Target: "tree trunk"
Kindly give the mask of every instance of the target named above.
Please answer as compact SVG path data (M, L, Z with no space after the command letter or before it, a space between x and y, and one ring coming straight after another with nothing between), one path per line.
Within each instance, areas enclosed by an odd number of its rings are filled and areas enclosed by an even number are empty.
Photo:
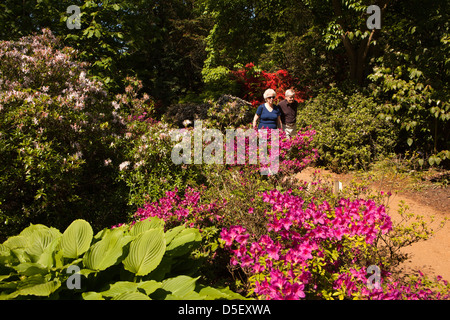
M332 0L335 15L339 16L338 21L340 26L343 31L342 39L347 55L350 67L350 79L360 86L364 85L364 76L366 67L366 63L369 51L370 45L373 39L377 32L377 29L373 29L369 37L365 39L360 42L358 47L355 47L351 42L347 35L348 30L345 30L346 23L343 18L343 14L341 4L341 2L337 0ZM381 12L384 12L390 0L385 1L380 1L382 6Z

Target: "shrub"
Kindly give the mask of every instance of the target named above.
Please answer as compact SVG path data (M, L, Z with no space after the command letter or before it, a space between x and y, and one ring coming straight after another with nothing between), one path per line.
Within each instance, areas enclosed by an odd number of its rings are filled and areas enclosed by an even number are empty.
M112 229L104 229L95 235L89 223L83 220L75 220L62 234L59 230L41 225L32 225L23 230L19 235L8 238L0 247L0 299L70 299L103 300L198 299L241 299L244 298L226 288L218 289L205 286L196 281L201 277L195 277L197 262L191 256L191 251L202 240L198 230L181 227L164 230L164 222L157 218L142 221L130 226L126 225Z
M125 182L129 189L128 204L136 209L141 206L146 202L155 201L164 196L166 192L176 188L183 190L190 185L195 185L202 181L201 166L196 166L178 165L173 162L171 156L171 152L177 142L172 142L169 132L174 129L167 124L161 121L157 121L147 116L141 116L141 118L137 118L130 117L127 122L127 129L125 134L117 137L116 144L124 151L124 157L123 161L119 166L119 179Z
M263 70L259 70L253 63L250 63L236 71L231 71L231 78L237 82L239 90L239 96L245 100L250 101L253 106L256 107L262 103L264 103L263 95L264 91L270 88L276 91L277 95L276 100L280 101L284 99L284 94L287 89L295 89L297 94L297 101L302 102L306 99L306 94L304 88L298 88L296 81L286 70L281 70L271 73Z
M439 278L432 280L424 276L402 276L395 271L399 263L406 260L407 256L400 253L400 249L422 240L428 239L433 233L420 217L406 212L405 208L400 208L399 213L403 219L398 223L393 223L385 211L385 207L374 200L362 200L359 196L366 192L362 185L347 187L340 198L330 192L331 187L320 181L306 188L277 190L270 179L257 179L248 171L223 169L211 176L210 188L190 189L184 192L168 192L166 196L137 210L134 219L138 221L154 217L164 220L169 228L180 226L194 227L199 229L204 239L194 255L206 261L201 271L208 284L226 284L241 295L262 299L446 299L450 288L446 282ZM382 290L368 287L368 266L380 267ZM382 201L383 196L373 195L374 199Z
M0 230L0 239L13 234L31 222L50 223L56 227L66 227L73 218L84 218L92 222L95 226L114 223L123 219L123 214L126 210L125 185L116 180L118 167L105 165L107 159L114 164L121 161L120 151L110 145L123 128L121 117L112 107L110 98L100 82L86 78L88 64L75 61L77 53L73 49L61 46L58 39L48 30L43 30L42 34L25 37L17 41L0 41L0 152L2 158L0 164L0 224L9 226Z
M250 102L253 108L264 102L263 95L264 91L270 88L275 90L277 94L276 100L280 101L284 99L284 94L287 89L294 89L297 93L297 100L302 103L308 96L307 89L299 85L298 81L286 70L281 69L274 72L270 72L260 69L253 63L249 63L244 66L240 65L236 65L233 70L223 67L219 67L211 69L204 68L203 73L203 80L205 84L205 91L198 97L187 96L185 100L198 102L202 100L216 100L225 95L233 95Z
M242 126L246 126L252 123L255 111L252 107L250 103L237 97L227 94L219 97L218 99L203 103L186 103L171 105L163 116L163 121L173 125L179 128L187 127L193 124L195 120L202 120L208 127L218 129L222 131L227 128L237 128Z
M361 93L355 93L350 96L345 95L342 91L336 88L332 88L323 92L316 97L308 101L300 111L298 115L298 126L311 126L316 132L314 147L318 149L319 157L317 164L331 169L336 172L368 168L371 162L378 158L388 154L393 151L396 143L396 128L391 124L378 118L378 105Z
M448 166L449 152L450 107L448 89L440 84L441 78L437 81L432 77L427 76L429 66L420 68L415 62L411 63L406 55L393 50L389 53L390 59L380 59L381 66L374 68L374 72L367 77L373 82L369 85L373 98L382 104L379 117L393 123L399 132L398 138L398 152L420 152L431 166L438 165ZM432 61L429 56L423 61ZM416 55L418 60L421 55Z
M319 204L313 202L305 203L303 199L288 192L273 190L262 194L263 201L272 207L264 212L267 216L266 233L262 235L255 235L241 225L235 225L222 229L220 242L233 253L229 264L236 270L243 270L247 277L247 291L253 296L259 299L417 299L449 299L450 285L439 277L433 281L424 276L400 278L390 271L395 262L388 259L386 253L394 251L415 237L421 237L413 228L393 226L390 217L386 214L384 206L379 206L372 200L357 200L341 199L336 207L332 207L325 201ZM370 287L368 276L369 266L378 266L381 272L379 286ZM391 237L398 239L395 245L387 246L385 241ZM248 214L254 214L255 210L251 207ZM389 233L396 231L397 236Z

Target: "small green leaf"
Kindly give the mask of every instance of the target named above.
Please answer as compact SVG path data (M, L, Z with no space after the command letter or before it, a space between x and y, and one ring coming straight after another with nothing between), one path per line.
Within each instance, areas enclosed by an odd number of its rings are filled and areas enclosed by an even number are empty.
M407 141L408 146L411 146L413 143L413 139L412 138L408 138Z
M430 166L433 166L435 163L435 158L436 157L433 156L429 157L428 162Z

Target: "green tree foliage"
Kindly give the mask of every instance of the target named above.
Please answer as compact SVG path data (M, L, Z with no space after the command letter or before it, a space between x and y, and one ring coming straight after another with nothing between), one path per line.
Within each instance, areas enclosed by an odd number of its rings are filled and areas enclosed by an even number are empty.
M312 99L306 102L298 118L299 124L303 126L309 124L316 130L315 145L318 149L319 159L317 163L338 172L343 172L355 169L367 169L373 161L392 152L396 146L397 130L393 124L377 117L376 115L380 107L369 97L361 93L345 93L336 87L323 91Z
M189 92L198 93L201 87L201 72L205 58L205 53L203 41L209 31L209 20L203 16L193 1L169 0L171 1L136 1L126 20L127 31L126 38L129 45L129 56L126 61L126 67L134 74L143 81L144 91L151 93L159 105L167 106L170 102L178 100Z
M323 39L327 45L328 50L337 50L344 53L348 67L347 73L349 78L354 82L361 85L365 82L365 77L368 71L367 66L368 60L373 52L372 47L375 43L380 33L380 29L376 29L369 30L367 26L367 20L369 16L366 12L369 5L375 5L379 7L382 16L388 5L389 1L381 0L377 1L357 0L349 0L341 1L337 0L325 1L308 0L304 1L313 13L314 17L314 25L317 25L321 31Z
M425 160L432 155L440 154L439 159L447 159L446 150L450 150L449 137L450 128L449 79L449 61L448 57L450 52L449 35L449 10L447 1L428 1L424 3L415 1L406 6L396 2L386 16L386 24L383 28L383 37L380 42L384 49L384 54L374 61L374 72L368 77L372 82L369 86L375 99L384 106L380 116L394 123L402 130L399 138L400 152L409 149L422 152Z
M4 26L0 32L0 39L11 40L48 28L56 35L61 37L66 45L76 48L79 53L78 59L91 63L89 74L99 79L111 90L117 93L124 87L123 80L128 76L138 76L143 82L146 91L150 93L159 101L167 103L190 90L197 90L201 80L200 74L205 56L203 41L206 34L207 24L194 5L194 1L182 1L178 0L160 1L126 0L86 1L74 0L52 1L48 0L19 2L8 0L0 4L0 24ZM71 14L65 11L71 5L79 6L81 13L81 29L69 29L65 23Z

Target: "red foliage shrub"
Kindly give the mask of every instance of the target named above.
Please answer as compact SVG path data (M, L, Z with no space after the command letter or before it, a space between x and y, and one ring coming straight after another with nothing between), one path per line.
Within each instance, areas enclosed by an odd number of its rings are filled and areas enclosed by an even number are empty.
M298 81L290 75L288 71L284 70L279 70L273 73L258 70L253 63L249 63L244 68L231 72L231 77L239 84L241 92L241 98L250 102L256 107L264 102L263 95L264 91L270 88L276 91L277 95L276 101L283 101L286 90L291 89L296 92L296 100L299 102L303 102L307 97L306 90L300 87Z

